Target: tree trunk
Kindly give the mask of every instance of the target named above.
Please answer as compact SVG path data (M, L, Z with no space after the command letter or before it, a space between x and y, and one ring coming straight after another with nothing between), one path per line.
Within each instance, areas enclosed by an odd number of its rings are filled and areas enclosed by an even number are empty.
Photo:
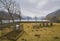
M13 21L14 24L14 20L12 14L14 14L10 12L9 8L7 8L9 14ZM10 23L10 20L9 21Z

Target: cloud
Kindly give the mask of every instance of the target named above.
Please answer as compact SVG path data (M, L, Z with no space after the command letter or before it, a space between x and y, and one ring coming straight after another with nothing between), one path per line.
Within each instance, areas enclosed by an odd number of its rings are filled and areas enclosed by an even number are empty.
M59 0L51 1L53 0L49 1L48 2L45 6L42 7L43 10L52 10L57 8L57 10L60 6L59 3L60 5L60 1Z
M45 0L43 0L37 3L37 8L41 8L42 7L46 4L47 4L48 0L43 1Z
M31 3L36 3L38 1L36 0L26 0Z
M28 16L34 17L35 16L35 14L31 14L33 13L26 10L21 10L23 16ZM33 15L34 15L34 16L33 16Z
M32 17L37 16L45 16L50 13L58 9L60 9L60 0L20 0L17 2L19 2L22 10L21 10L23 15L32 16Z

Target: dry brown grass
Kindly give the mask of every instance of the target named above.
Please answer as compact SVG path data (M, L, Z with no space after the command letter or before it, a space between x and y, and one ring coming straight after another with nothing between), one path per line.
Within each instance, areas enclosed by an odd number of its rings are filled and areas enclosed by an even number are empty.
M23 37L21 37L16 41L60 41L60 23L54 23L54 26L50 27L42 27L44 28L40 27L39 29L33 29L33 26L31 26L36 24L34 23L22 23L24 26L23 25L25 33L21 36ZM39 37L34 35L41 35Z
M33 25L35 25L35 23L22 23L23 25L23 30L25 31L24 34L16 41L60 41L60 23L54 23L54 26L50 27L41 27L38 29L33 29ZM7 40L2 40L5 41L9 41ZM1 32L0 30L0 34L1 36ZM38 22L38 24L39 24L39 23ZM9 30L8 29L8 31L9 31Z

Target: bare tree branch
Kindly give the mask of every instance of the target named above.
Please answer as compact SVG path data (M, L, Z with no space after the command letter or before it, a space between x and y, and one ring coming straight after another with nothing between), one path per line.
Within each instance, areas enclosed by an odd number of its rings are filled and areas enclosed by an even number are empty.
M18 9L17 9L19 6L18 7L16 1L12 0L0 0L1 5L3 5L3 6L8 12L12 19L13 20L14 20L13 17L13 13L17 13L18 11ZM0 5L0 7L1 7L1 6ZM20 12L19 11L19 13L20 13Z

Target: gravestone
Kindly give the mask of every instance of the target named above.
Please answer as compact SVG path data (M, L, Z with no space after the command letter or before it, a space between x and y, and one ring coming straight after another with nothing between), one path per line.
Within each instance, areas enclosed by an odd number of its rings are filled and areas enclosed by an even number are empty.
M16 25L16 30L19 30L20 28L20 26L18 25Z
M46 27L50 26L49 25L46 21Z
M53 23L51 21L50 26L53 26Z
M45 27L45 23L43 22L42 26L43 24L43 27Z
M38 25L41 27L41 24Z

